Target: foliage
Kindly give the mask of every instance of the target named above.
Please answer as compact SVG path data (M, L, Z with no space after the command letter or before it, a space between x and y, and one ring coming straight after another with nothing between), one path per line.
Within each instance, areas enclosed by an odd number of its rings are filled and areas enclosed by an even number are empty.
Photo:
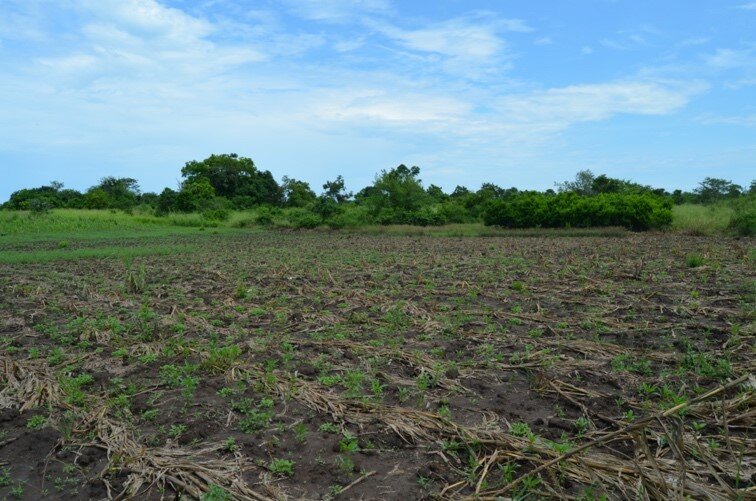
M181 170L184 180L178 189L165 188L160 194L141 193L136 179L107 176L84 192L64 189L62 183L52 182L45 186L15 191L1 208L27 211L50 219L55 209L80 208L92 210L120 209L129 214L170 216L176 225L216 226L230 220L229 226L241 228L254 225L294 228L354 228L377 225L402 225L420 227L481 223L506 228L583 228L615 226L638 231L668 227L694 234L732 233L751 237L756 231L756 180L747 191L730 181L707 177L693 193L677 190L671 192L585 170L578 172L573 180L557 183L558 193L550 189L543 192L525 191L484 182L477 191L458 185L449 195L438 185L422 186L419 167L402 165L379 173L372 184L361 190L353 197L341 175L323 184L323 192L317 197L307 182L284 176L280 187L269 171L259 171L252 159L232 154L210 155L206 160L187 162ZM178 213L197 214L194 218L181 219ZM249 212L235 215L233 210Z
M418 211L425 205L429 198L419 178L420 169L416 166L409 168L403 164L388 171L384 170L377 176L373 185L366 188L356 195L358 203L365 205L380 224L402 224L407 223L411 213Z
M284 200L284 205L288 207L304 207L312 203L316 200L316 196L310 187L308 183L284 176L283 178L281 187Z
M186 178L186 182L193 183L205 180L211 185L217 195L231 199L238 208L250 207L261 203L276 204L280 203L282 197L281 189L269 171L259 171L251 159L233 154L212 155L201 162L195 161L187 162L181 171L182 176Z
M728 228L732 230L740 236L756 236L756 194L751 194L746 199L735 202L733 206L733 213L728 225Z
M694 191L698 196L700 203L708 204L730 198L735 198L741 195L743 191L742 187L725 179L706 177Z
M515 228L548 227L552 228L565 227L591 227L614 226L623 227L637 231L667 227L672 221L671 203L667 200L651 195L617 194L602 194L594 196L584 196L569 192L561 193L553 196L535 192L525 192L506 200L497 200L490 202L484 217L484 224Z
M353 194L347 191L343 177L340 175L333 181L326 181L323 186L324 191L321 195L321 197L331 200L339 204L341 204L352 198Z

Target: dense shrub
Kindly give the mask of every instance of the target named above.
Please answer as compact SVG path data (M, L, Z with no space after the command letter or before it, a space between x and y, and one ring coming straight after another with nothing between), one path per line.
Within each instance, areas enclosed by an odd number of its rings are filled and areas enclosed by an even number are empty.
M740 236L752 236L756 235L756 197L752 196L733 206L734 212L729 223L729 228L733 230Z
M406 223L419 226L440 226L446 224L447 220L444 214L436 207L431 206L427 206L409 214L406 219Z
M335 213L326 219L326 223L331 229L353 228L371 224L373 221L366 208L354 205L348 205L341 210Z
M290 227L300 229L300 228L311 229L315 228L321 225L323 221L321 217L305 209L295 208L287 211L287 220Z
M672 221L671 201L652 195L626 194L601 194L594 196L585 196L570 192L553 195L531 192L525 192L505 200L491 200L484 214L484 224L515 228L550 227L596 227L619 226L637 231L666 227Z

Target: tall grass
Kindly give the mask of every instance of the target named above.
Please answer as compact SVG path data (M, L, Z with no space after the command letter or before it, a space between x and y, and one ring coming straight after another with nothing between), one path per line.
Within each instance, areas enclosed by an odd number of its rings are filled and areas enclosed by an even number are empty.
M730 206L722 204L704 206L704 205L684 204L673 207L673 220L670 229L696 235L710 235L721 234L727 231L729 225L734 212Z

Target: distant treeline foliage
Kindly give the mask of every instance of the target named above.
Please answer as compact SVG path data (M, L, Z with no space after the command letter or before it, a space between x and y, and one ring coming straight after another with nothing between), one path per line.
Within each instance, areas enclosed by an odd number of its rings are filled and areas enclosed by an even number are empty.
M730 203L737 209L733 220L742 234L753 234L756 216L753 202L756 197L756 181L747 189L724 179L705 178L693 192L676 191L672 192L602 175L597 176L588 170L578 172L575 179L556 184L556 190L526 191L485 183L476 192L460 185L451 193L446 193L436 185L424 186L420 178L420 168L403 165L378 173L373 183L354 194L347 190L342 175L324 183L322 192L318 196L306 182L284 176L280 185L270 172L259 170L251 159L233 154L212 155L203 161L188 161L181 170L183 180L177 189L166 188L160 194L142 193L136 179L107 177L83 193L63 187L61 183L16 191L2 207L6 209L42 212L55 208L118 209L129 211L142 206L158 215L198 212L208 219L223 220L234 210L257 208L257 224L271 224L277 214L285 212L293 227L316 227L322 225L338 228L375 224L441 225L451 223L483 222L488 225L514 228L619 226L638 231L665 227L671 223L673 204L703 204Z

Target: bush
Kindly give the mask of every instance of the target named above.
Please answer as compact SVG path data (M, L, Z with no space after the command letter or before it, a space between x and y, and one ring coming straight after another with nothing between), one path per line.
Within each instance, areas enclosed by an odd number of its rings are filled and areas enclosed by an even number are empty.
M273 223L273 215L271 210L267 207L261 207L258 212L256 219L257 224L264 226L271 226Z
M728 225L730 229L735 231L739 236L752 236L756 235L756 197L752 196L735 206L733 214Z
M508 227L508 228L559 227L601 227L618 226L637 231L666 227L672 222L671 201L650 194L602 194L594 196L584 196L573 193L564 193L553 195L531 192L524 192L505 200L493 200L489 202L484 213L484 224Z
M408 215L406 222L413 225L424 226L440 226L446 224L447 221L443 213L434 209L434 207L424 207Z
M53 207L51 203L47 199L43 198L35 198L28 201L28 207L31 212L35 214L44 214L49 212Z
M313 229L321 225L323 221L321 217L311 212L304 209L292 209L288 215L288 220L292 228L301 229L299 228Z
M202 212L202 216L206 219L212 221L227 221L230 217L231 214L229 210L221 208L215 209L209 209Z
M371 219L366 209L358 206L351 205L343 210L333 215L326 220L326 224L332 229L353 228L362 226L372 223Z

